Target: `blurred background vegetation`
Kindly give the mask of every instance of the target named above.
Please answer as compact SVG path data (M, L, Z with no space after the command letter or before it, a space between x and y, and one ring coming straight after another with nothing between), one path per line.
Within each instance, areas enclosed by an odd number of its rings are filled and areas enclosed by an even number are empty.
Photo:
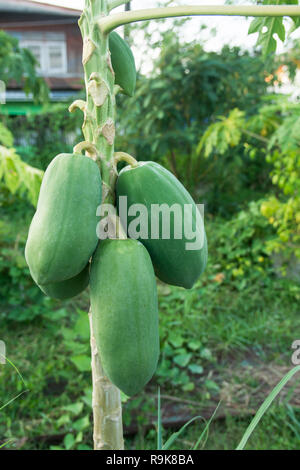
M146 75L139 73L135 98L117 96L118 109L116 149L131 153L139 160L154 160L166 166L183 182L198 203L205 203L205 221L209 246L208 268L194 288L188 291L159 283L161 357L156 375L143 393L128 400L124 397L124 428L127 449L155 448L155 424L157 385L161 388L165 437L193 416L200 415L208 419L221 399L221 406L204 444L206 449L232 449L237 445L251 416L274 385L291 366L291 345L299 332L300 222L300 112L298 96L290 97L280 91L282 65L292 85L295 76L297 44L292 45L289 55L262 57L258 51L247 52L226 46L219 52L206 52L199 41L184 43L176 31L182 24L178 21L174 29L159 35L159 40L151 45L152 50L157 49L152 72ZM9 441L7 448L28 449L90 449L92 445L90 360L88 318L88 291L69 301L57 301L46 298L33 282L24 258L24 246L44 170L56 154L71 151L74 144L81 139L81 113L68 114L68 103L53 106L48 103L46 86L35 72L34 58L27 52L19 52L17 43L0 33L0 70L18 70L18 80L24 80L24 89L33 93L36 100L44 104L43 111L34 115L12 117L0 116L0 337L6 344L8 357L23 375L25 385L12 365L0 366L0 444ZM271 408L247 445L248 449L299 449L300 414L299 385L295 382L292 392L284 394ZM176 444L179 449L190 448L204 428L204 421L195 422ZM146 23L144 30L146 43L153 35ZM1 410L2 405L18 395L16 399Z

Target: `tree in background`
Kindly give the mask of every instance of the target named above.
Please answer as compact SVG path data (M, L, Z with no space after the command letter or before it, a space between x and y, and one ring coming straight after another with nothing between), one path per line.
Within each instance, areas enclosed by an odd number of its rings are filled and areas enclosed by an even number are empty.
M139 76L137 94L129 101L125 102L121 96L121 113L118 124L120 128L118 146L125 146L141 160L157 160L167 165L199 197L209 198L210 210L217 211L220 204L220 198L226 201L226 193L237 193L243 188L262 184L266 179L266 163L260 164L249 160L241 147L233 149L218 165L214 156L208 162L199 157L196 151L199 140L209 125L217 120L218 116L226 113L234 107L244 110L250 115L255 115L260 105L262 97L267 94L270 83L265 80L274 70L274 61L270 58L266 61L256 52L244 52L237 48L224 47L220 53L212 52L205 52L199 41L188 43L180 42L176 33L168 30L153 47L160 47L160 54L154 62L153 71L150 77ZM230 204L235 205L234 197L224 210L230 209ZM247 172L243 168L248 165Z
M288 97L283 95L273 95L266 104L262 104L255 115L251 115L236 108L230 111L228 116L220 116L218 122L210 125L202 137L198 146L198 153L207 159L213 152L217 157L218 161L222 161L223 157L227 152L231 152L234 147L243 145L245 152L252 159L256 160L261 158L263 150L265 160L270 164L270 179L274 185L271 196L264 196L264 200L261 206L261 211L275 229L276 235L267 244L269 252L284 252L289 260L292 254L300 259L300 155L299 151L300 137L300 114L299 103L290 101Z
M36 103L43 103L47 101L49 96L49 89L44 79L38 76L36 69L37 69L38 64L32 53L27 49L19 47L19 43L17 39L3 31L0 31L0 60L1 80L7 85L12 81L21 86L27 95L32 94L33 98Z
M39 169L29 165L23 161L17 153L14 147L14 140L13 135L4 123L0 123L0 184L1 192L0 205L4 206L8 193L26 195L30 202L34 205L36 204L43 173ZM30 51L19 47L18 40L3 31L0 31L0 60L1 80L8 86L12 81L21 86L27 95L31 94L35 102L45 103L48 101L49 93L48 87L43 78L39 77L36 71L38 63Z

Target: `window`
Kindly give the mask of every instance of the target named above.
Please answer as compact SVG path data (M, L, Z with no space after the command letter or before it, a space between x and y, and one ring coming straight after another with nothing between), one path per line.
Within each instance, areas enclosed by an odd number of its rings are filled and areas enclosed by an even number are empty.
M60 46L62 45L49 45L49 50L48 48L49 56L49 69L52 70L61 70L64 68L63 61L63 52L61 47Z
M39 70L41 70L41 64L42 60L41 55L41 45L37 44L29 44L26 46L24 46L22 43L22 47L26 47L28 49L29 49L36 59L39 65Z
M29 49L37 60L39 64L39 68L38 69L41 75L51 76L51 74L59 75L67 73L67 62L66 45L65 41L50 41L26 40L21 40L21 47Z

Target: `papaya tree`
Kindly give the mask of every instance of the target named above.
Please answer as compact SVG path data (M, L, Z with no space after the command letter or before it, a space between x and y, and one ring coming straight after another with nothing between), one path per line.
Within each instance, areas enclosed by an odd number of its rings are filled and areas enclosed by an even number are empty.
M70 297L82 291L89 281L91 303L90 318L93 390L94 448L98 450L123 449L122 413L121 409L120 390L131 396L139 392L154 374L159 354L158 313L155 276L169 284L191 288L204 269L207 261L207 242L202 218L192 198L175 176L155 162L139 162L124 151L114 152L116 106L115 95L119 91L132 96L135 86L135 69L133 56L125 41L114 32L114 28L134 22L171 17L206 15L224 15L251 16L259 18L252 29L259 30L268 17L273 19L267 28L275 26L282 39L282 16L300 17L300 8L294 5L214 6L186 6L159 8L111 13L114 8L128 2L123 0L87 0L79 23L83 40L83 62L86 93L86 100L76 100L70 107L71 113L78 108L83 114L82 128L85 141L75 144L73 154L61 154L54 158L45 173L35 214L30 227L25 254L33 279L46 292L55 297ZM194 228L193 237L201 240L190 252L185 245L194 241L186 232L182 233L183 223L182 219L171 219L171 235L165 237L161 234L162 222L159 214L149 215L149 207L162 205L179 207L180 212L185 205L190 206L189 221ZM131 209L137 205L145 207L150 237L135 226L135 233L131 224L127 225L121 206L124 196L130 204L129 218L136 215ZM118 173L118 162L124 162L128 165Z

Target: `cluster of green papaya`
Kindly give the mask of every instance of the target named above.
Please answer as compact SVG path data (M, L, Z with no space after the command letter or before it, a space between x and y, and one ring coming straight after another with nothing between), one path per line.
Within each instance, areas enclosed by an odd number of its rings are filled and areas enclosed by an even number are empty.
M151 257L157 277L165 283L183 287L188 289L192 287L204 270L207 262L207 241L202 217L195 203L189 193L173 174L157 163L150 161L146 162L139 162L135 165L130 165L121 170L116 185L117 205L119 209L120 196L126 196L128 207L141 203L146 209L148 226L145 234L138 237L147 249ZM153 213L154 206L162 208L164 204L167 210L174 208L182 217L176 220L176 216L170 211L170 220L163 219L163 212L158 213L154 220ZM119 212L121 220L125 226L124 217L127 217L127 227L135 217ZM163 226L169 220L170 228L167 238L163 237ZM199 241L198 245L188 250L188 245L196 241ZM189 207L190 221L183 216L188 212L184 210ZM187 233L187 221L190 226L190 233ZM154 231L154 225L158 227L153 237Z
M128 205L143 204L149 213L148 223L151 233L151 208L153 204L166 204L170 207L174 204L183 209L188 203L192 208L191 223L196 234L202 236L203 242L199 249L186 250L186 243L192 242L184 233L181 238L176 237L175 219L171 220L170 238L166 239L160 235L156 238L98 239L96 230L99 219L96 214L102 199L102 182L98 165L90 158L75 153L57 155L47 168L42 183L36 212L30 226L25 251L25 256L33 279L43 292L50 297L64 299L76 296L89 285L92 311L93 329L103 368L109 379L126 394L130 396L140 391L151 378L156 369L159 355L158 306L155 276L169 284L190 288L203 271L207 261L207 244L203 224L198 222L196 205L189 194L177 179L168 171L154 162L136 162L124 168L118 176L116 187L116 199L121 221L123 217L119 205L120 197L126 196ZM110 39L112 62L115 71L116 81L126 94L133 93L135 82L132 77L124 82L124 69L118 69L114 61L125 45L111 32ZM133 64L127 52L126 63L133 73ZM163 221L159 220L159 234L162 228ZM180 229L184 229L182 220Z
M54 158L46 170L41 187L36 211L30 226L25 251L25 257L33 279L43 292L52 297L60 299L73 297L86 288L89 282L89 260L97 246L98 240L96 232L96 227L98 220L96 213L97 208L101 202L102 194L101 178L99 169L96 163L91 159L79 154L60 154Z

